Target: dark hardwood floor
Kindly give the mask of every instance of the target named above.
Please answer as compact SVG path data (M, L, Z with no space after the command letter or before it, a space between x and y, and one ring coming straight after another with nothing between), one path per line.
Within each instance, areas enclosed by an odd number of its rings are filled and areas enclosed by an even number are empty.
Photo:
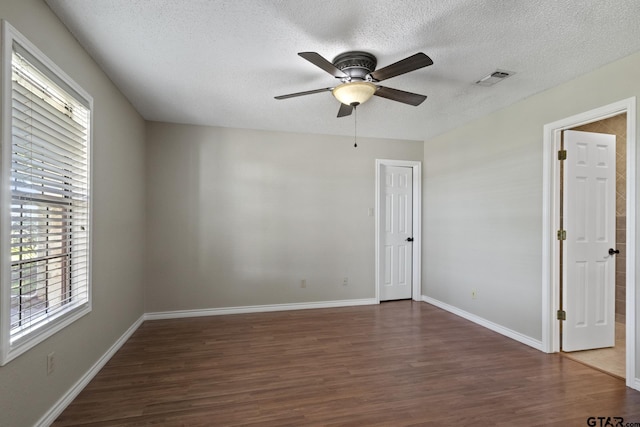
M588 417L624 417L624 423L640 423L640 392L626 388L623 381L556 354L547 355L425 303L401 301L373 306L220 316L145 322L131 338L55 422L53 426L146 426L316 426L337 425L370 426L533 426L538 425L589 426Z

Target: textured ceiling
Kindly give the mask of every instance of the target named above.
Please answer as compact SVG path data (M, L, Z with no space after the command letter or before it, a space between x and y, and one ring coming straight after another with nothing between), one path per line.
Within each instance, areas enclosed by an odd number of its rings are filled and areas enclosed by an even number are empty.
M378 137L424 140L640 50L640 0L538 0L534 1L476 0L339 0L45 0L144 117L149 120L230 127L328 134L354 135L354 116L336 119L339 104L329 92L284 100L274 100L276 95L334 86L337 80L297 55L301 51L315 51L330 60L346 50L364 50L378 56L378 69L422 50L433 59L435 65L384 81L385 86L428 95L422 106L414 107L377 97L358 108L358 135ZM493 87L480 87L473 83L498 68L518 73Z

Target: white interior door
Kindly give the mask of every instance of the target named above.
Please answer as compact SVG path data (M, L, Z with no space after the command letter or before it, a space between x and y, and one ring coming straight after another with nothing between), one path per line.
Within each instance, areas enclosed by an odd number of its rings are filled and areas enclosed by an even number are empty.
M384 225L383 242L381 254L382 268L380 296L380 301L403 299L408 299L412 297L412 277L413 223L412 219L413 207L413 190L412 167L384 166L384 198L381 221Z
M564 247L563 290L563 299L567 320L563 323L562 344L563 351L573 351L614 346L615 341L615 256L609 253L609 249L615 249L615 135L570 131L564 131L564 141L567 157L564 166L564 227L567 236Z

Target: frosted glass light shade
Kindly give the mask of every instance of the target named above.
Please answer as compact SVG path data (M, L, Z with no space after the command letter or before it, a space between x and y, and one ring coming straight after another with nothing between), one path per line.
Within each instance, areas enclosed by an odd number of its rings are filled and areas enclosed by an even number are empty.
M348 83L344 83L336 87L332 91L332 93L337 100L346 105L358 105L364 103L372 97L377 88L373 83L367 82L350 82Z

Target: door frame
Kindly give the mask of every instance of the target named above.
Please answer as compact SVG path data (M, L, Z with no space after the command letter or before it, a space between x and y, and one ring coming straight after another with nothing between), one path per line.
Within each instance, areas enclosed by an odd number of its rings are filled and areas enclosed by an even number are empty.
M636 379L636 363L635 359L636 339L635 327L636 323L636 263L634 262L638 247L635 230L636 222L636 98L632 97L544 125L543 150L543 205L542 300L542 347L544 352L551 353L560 352L560 338L559 323L556 319L556 313L559 308L559 276L561 272L559 262L559 249L556 238L556 232L559 228L559 216L560 196L558 187L560 170L557 158L562 131L624 113L627 117L627 144L626 233L626 259L631 262L626 262L626 386L640 390L640 384Z
M375 299L378 304L380 303L381 269L383 264L380 259L382 241L382 237L384 233L382 229L383 225L380 220L382 208L382 204L384 200L383 194L385 186L383 181L385 177L381 170L385 166L395 166L412 168L412 190L413 206L412 217L413 237L414 239L412 251L412 300L417 301L421 301L421 246L422 248L421 219L422 193L421 186L422 181L421 162L419 161L375 159L375 208L374 212L375 218Z

